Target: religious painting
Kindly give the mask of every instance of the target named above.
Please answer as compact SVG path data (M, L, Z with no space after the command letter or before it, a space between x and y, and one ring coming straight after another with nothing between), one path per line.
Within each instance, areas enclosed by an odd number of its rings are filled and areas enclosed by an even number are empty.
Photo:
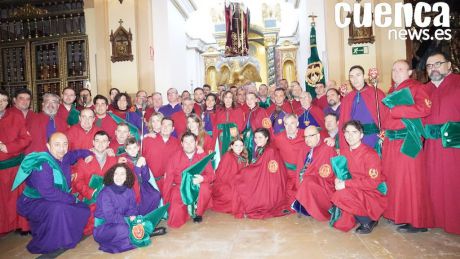
M373 28L372 26L368 27L356 27L352 21L349 26L349 34L348 43L349 45L367 43L371 43L371 44L375 42L375 38L373 34ZM363 16L364 12L363 8L361 5L360 17L361 15L360 20L363 20ZM354 13L350 13L346 16L349 17L353 22L354 17ZM372 18L373 20L373 16L372 14Z
M131 47L132 39L132 34L129 28L128 32L122 25L123 21L121 19L119 22L120 24L118 28L115 32L111 31L110 37L110 41L112 46L112 52L111 61L114 63L120 61L133 61L132 46Z

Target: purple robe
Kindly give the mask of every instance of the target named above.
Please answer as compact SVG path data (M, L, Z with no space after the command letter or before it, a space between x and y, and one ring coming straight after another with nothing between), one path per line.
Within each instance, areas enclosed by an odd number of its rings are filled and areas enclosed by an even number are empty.
M308 126L312 125L318 127L320 126L318 121L314 118L312 113L310 111L312 110L310 109L307 110L303 109L305 111L298 117L299 124L298 128L300 129L304 129ZM307 125L306 126L305 121L309 121L309 124Z
M329 106L324 109L324 115L331 114L335 114L337 116L337 120L339 118L340 114L340 106L341 108L340 104L335 111L332 107Z
M172 105L168 103L169 104L163 105L164 106L160 107L159 112L161 112L164 116L165 117L170 117L175 113L182 110L182 106L180 104L176 104L173 108Z
M32 235L32 239L27 246L29 253L39 253L43 254L50 253L62 248L67 249L74 248L81 239L83 235L83 230L87 222L91 212L85 203L76 203L76 199L71 193L67 193L55 187L52 168L46 163L42 163L42 170L34 170L25 182L27 186L36 189L42 198L30 198L22 194L17 201L17 210L19 214L27 219L30 225ZM67 153L61 161L55 160L61 168L67 182L67 186L71 187L71 165L75 163L78 159L91 155L91 152L87 150L75 150Z
M142 133L142 129L143 127L144 128L144 132L143 130L144 135L148 133L149 132L147 126L145 122L143 126L142 128L142 124L142 120L143 120L142 116L138 115L138 113L129 111L129 112L126 113L126 121L131 124L137 127L139 131L139 133Z
M272 112L272 113L270 116L270 120L272 124L272 128L273 128L275 134L277 134L285 130L284 123L284 121L283 120L286 114L284 111L280 110L278 114L276 116L276 110Z
M370 111L366 105L365 101L364 100L359 91L354 98L352 106L351 115L350 113L351 120L357 120L361 122L361 124L373 124L374 122L373 118ZM367 145L373 148L375 147L378 140L378 134L372 134L368 135L364 135L362 142Z
M135 216L138 214L135 198L135 194L132 189L121 186L110 185L103 188L98 197L96 203L95 218L104 220L104 223L94 229L93 234L94 240L100 244L99 249L106 252L113 253L119 253L136 248L135 246L131 244L129 236L130 232L129 227L124 218L124 217Z
M161 195L159 191L152 186L149 182L151 176L150 171L147 165L140 167L134 166L134 170L140 189L140 195L141 199L138 205L138 210L140 215L145 215L149 213L158 208L161 199Z

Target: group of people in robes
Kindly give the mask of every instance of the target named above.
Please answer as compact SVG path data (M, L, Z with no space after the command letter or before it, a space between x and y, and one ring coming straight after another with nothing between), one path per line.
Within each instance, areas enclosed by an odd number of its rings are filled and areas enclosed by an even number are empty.
M134 99L115 88L111 89L109 98L99 94L92 98L89 89L83 89L77 94L73 88L64 88L61 97L54 94L44 94L40 113L30 110L31 94L26 88L18 90L11 99L6 91L0 91L0 209L0 234L18 230L32 233L32 239L26 248L32 253L53 253L72 248L85 236L92 235L102 251L117 253L150 244L150 237L167 233L164 227L155 228L160 218L166 219L168 227L179 228L190 220L201 223L208 209L242 218L262 219L293 214L312 217L342 231L349 231L359 224L355 231L360 234L370 234L383 216L395 225L398 231L406 233L426 232L430 228L441 228L450 233L460 234L460 210L454 194L459 179L454 161L459 158L460 104L454 100L459 94L459 76L451 72L451 63L442 52L434 52L427 58L426 67L430 82L423 84L413 79L411 65L405 60L395 60L392 69L392 85L387 94L366 82L364 68L358 65L349 68L349 79L352 89L337 87L333 81L317 85L315 99L295 81L289 86L286 80L280 80L276 86L250 84L243 87L219 86L218 93L212 93L208 85L194 89L193 96L188 92L181 95L173 87L167 91L167 104L163 105L161 93L138 92Z

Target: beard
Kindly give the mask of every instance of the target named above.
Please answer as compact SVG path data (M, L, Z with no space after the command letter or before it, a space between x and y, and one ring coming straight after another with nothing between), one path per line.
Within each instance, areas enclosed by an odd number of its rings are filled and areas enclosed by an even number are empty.
M442 72L436 71L431 71L429 75L430 79L433 81L440 81L447 75L440 73Z
M328 103L329 106L331 107L336 105L338 103L334 100L329 100Z

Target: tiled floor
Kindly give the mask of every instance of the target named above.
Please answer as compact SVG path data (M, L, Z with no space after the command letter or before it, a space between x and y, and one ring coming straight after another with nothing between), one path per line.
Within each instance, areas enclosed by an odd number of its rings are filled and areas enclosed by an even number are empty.
M439 258L460 258L460 236L447 234L439 229L431 230L427 233L413 234L401 234L396 231L395 226L382 219L372 234L368 235L357 235L352 232L343 233L331 228L324 222L318 222L309 218L299 218L295 215L267 220L238 220L229 215L220 214L209 211L205 215L203 224L195 224L189 222L180 229L169 230L168 235L154 238L151 246L115 255L104 253L98 250L98 244L89 236L74 249L65 252L58 258L201 258L205 259L218 258L343 258L418 258L422 257ZM33 258L38 257L28 253L25 247L30 238L13 234L0 238L0 258Z

